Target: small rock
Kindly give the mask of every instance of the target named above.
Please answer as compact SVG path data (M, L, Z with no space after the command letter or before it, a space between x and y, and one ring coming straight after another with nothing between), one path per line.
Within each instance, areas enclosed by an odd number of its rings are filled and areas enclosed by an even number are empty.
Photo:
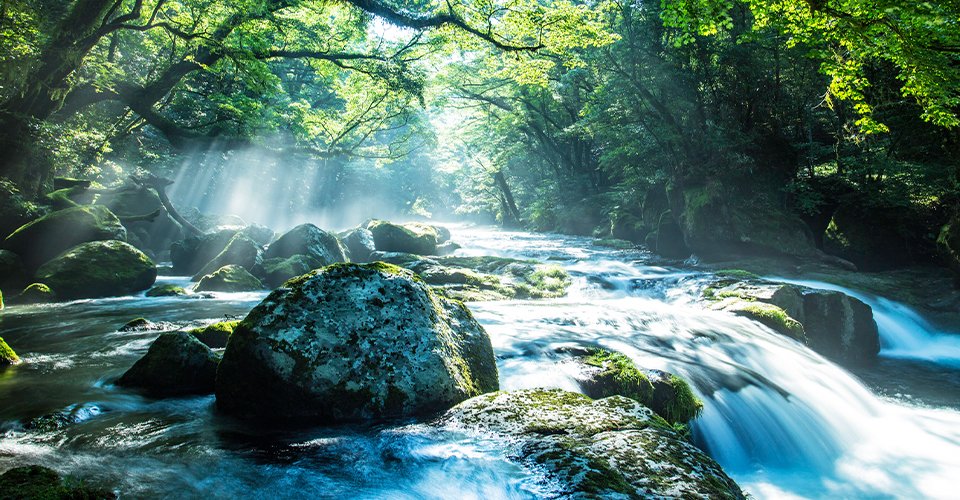
M156 286L148 290L145 294L146 297L155 297L178 296L187 294L187 292L184 288L173 285L166 284Z
M189 394L207 394L213 392L217 368L220 357L189 332L176 331L162 334L153 343L144 357L139 360L117 381L118 385L144 389L147 393L157 396L169 396Z

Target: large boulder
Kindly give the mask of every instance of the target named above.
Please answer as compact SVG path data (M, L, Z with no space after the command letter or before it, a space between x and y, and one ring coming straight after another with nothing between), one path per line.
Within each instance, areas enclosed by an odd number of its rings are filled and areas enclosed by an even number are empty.
M322 421L400 417L443 411L465 399L498 389L497 369L489 337L463 305L437 296L409 271L385 263L332 265L292 280L266 297L235 329L227 345L217 376L217 406L224 412L265 418Z
M263 249L259 244L242 232L234 235L222 251L193 276L192 281L198 281L206 275L210 274L227 265L234 265L242 267L252 274L256 275L262 273L263 259Z
M174 275L193 275L202 269L205 265L216 257L225 249L238 231L228 229L205 235L187 238L173 243L170 249L170 254Z
M263 273L266 283L270 288L274 288L278 287L291 278L305 274L314 269L324 267L321 263L314 258L306 255L298 254L285 259L281 258L269 259L264 262L263 269Z
M670 201L671 213L682 231L686 245L692 252L702 255L721 255L732 254L813 256L815 252L814 239L808 227L797 217L783 210L771 201L772 196L757 192L751 197L746 197L734 189L714 181L703 185L682 187L674 185L667 186L667 194Z
M411 224L399 225L387 221L377 220L370 222L367 226L373 237L376 250L386 252L398 252L422 255L435 255L438 242L438 233L429 226Z
M712 459L677 435L666 422L638 402L619 395L595 401L582 395L555 389L534 389L490 394L473 398L450 410L439 420L439 424L455 430L484 431L508 443L517 450L510 457L546 474L546 482L562 498L654 498L661 499L690 498L742 500L744 496L739 487Z
M804 313L804 328L810 347L820 353L832 358L849 362L862 362L874 359L880 350L878 329L871 307L857 299L840 292L819 290L806 290L803 295Z
M242 267L234 265L227 265L210 274L203 276L193 290L200 292L244 292L260 290L264 288L262 282Z
M3 247L18 254L29 269L34 270L63 252L82 243L103 240L113 240L126 241L127 231L116 216L105 207L96 205L74 207L51 213L20 228L5 239Z
M115 240L85 243L72 248L46 263L36 272L36 280L51 287L60 299L73 299L125 295L148 289L154 284L157 274L154 262L143 253L127 243Z
M350 253L350 261L359 263L368 262L371 255L376 249L372 233L367 229L361 227L357 227L343 232L339 235Z
M208 394L213 392L217 368L220 357L190 332L177 331L162 334L154 341L147 353L139 360L117 381L117 385L140 388L152 396L171 396L189 394Z
M306 223L295 227L271 244L267 249L264 258L268 259L281 258L285 259L299 254L313 258L323 266L345 262L346 258L335 234L325 231L310 223Z

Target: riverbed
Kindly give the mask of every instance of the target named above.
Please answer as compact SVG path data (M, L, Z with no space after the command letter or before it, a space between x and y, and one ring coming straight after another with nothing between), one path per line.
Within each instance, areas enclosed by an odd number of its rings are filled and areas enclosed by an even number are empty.
M550 300L468 303L470 309L491 335L503 390L546 386L578 391L567 353L570 347L603 346L624 352L642 367L671 371L687 379L706 405L702 416L692 423L692 438L756 499L917 498L958 498L953 479L960 475L960 335L935 329L918 311L881 297L846 289L874 307L884 345L878 362L866 367L841 367L797 343L744 318L700 308L694 297L710 276L690 263L665 266L639 251L619 251L594 245L590 238L454 228L453 239L463 245L462 254L533 258L563 265L574 278L568 297ZM474 434L439 430L422 422L384 422L308 428L264 428L218 414L213 395L154 400L112 383L146 351L158 332L119 332L120 326L137 317L197 326L244 316L267 292L153 298L134 296L8 308L0 313L0 334L25 361L0 373L0 470L35 462L117 491L124 498L294 498L487 499L554 498L558 491L535 470L517 464L510 449ZM73 423L58 429L26 429L29 419L58 412ZM157 282L186 285L187 277L161 277ZM805 286L830 286L806 281Z

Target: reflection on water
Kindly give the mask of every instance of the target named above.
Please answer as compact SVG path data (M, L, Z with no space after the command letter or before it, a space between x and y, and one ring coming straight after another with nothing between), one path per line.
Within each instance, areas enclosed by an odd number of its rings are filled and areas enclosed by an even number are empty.
M575 280L568 299L477 303L469 306L489 331L498 357L502 389L547 386L578 390L565 347L600 345L620 350L645 367L670 371L685 377L706 402L703 416L693 425L693 438L756 498L957 498L950 479L960 477L960 396L948 393L957 387L958 371L933 361L909 362L887 356L863 377L886 397L879 397L850 374L797 343L744 319L695 307L690 296L704 277L691 271L643 265L647 255L596 247L587 238L460 230L453 237L465 246L463 253L546 259L565 265ZM7 309L0 314L0 332L27 363L0 372L0 470L27 463L43 464L117 490L129 498L388 498L392 499L475 498L554 498L557 492L541 487L535 472L507 461L510 450L479 435L461 434L414 423L354 425L300 429L263 429L217 414L212 396L154 400L111 384L145 352L158 332L118 332L118 328L135 317L195 326L246 314L266 293L157 298L129 297ZM76 423L48 432L26 430L24 420L59 411ZM953 407L937 408L909 403L899 377L944 389L915 395L916 400ZM907 323L902 312L888 315L893 326L881 326L881 332ZM892 356L899 352L889 342L883 354ZM161 278L182 287L184 278Z

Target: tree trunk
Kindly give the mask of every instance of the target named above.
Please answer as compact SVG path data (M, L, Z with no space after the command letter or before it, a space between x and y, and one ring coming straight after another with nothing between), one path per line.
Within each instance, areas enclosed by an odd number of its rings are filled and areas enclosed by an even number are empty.
M513 216L517 226L520 227L521 223L521 218L520 213L516 205L512 193L501 170L497 170L494 174L494 179L504 196L503 200L505 205L509 210L507 213Z
M170 201L165 191L165 187L173 183L172 180L158 177L152 174L142 177L130 176L134 183L146 187L155 189L165 210L184 230L190 236L203 236L205 233L191 224L179 214Z

